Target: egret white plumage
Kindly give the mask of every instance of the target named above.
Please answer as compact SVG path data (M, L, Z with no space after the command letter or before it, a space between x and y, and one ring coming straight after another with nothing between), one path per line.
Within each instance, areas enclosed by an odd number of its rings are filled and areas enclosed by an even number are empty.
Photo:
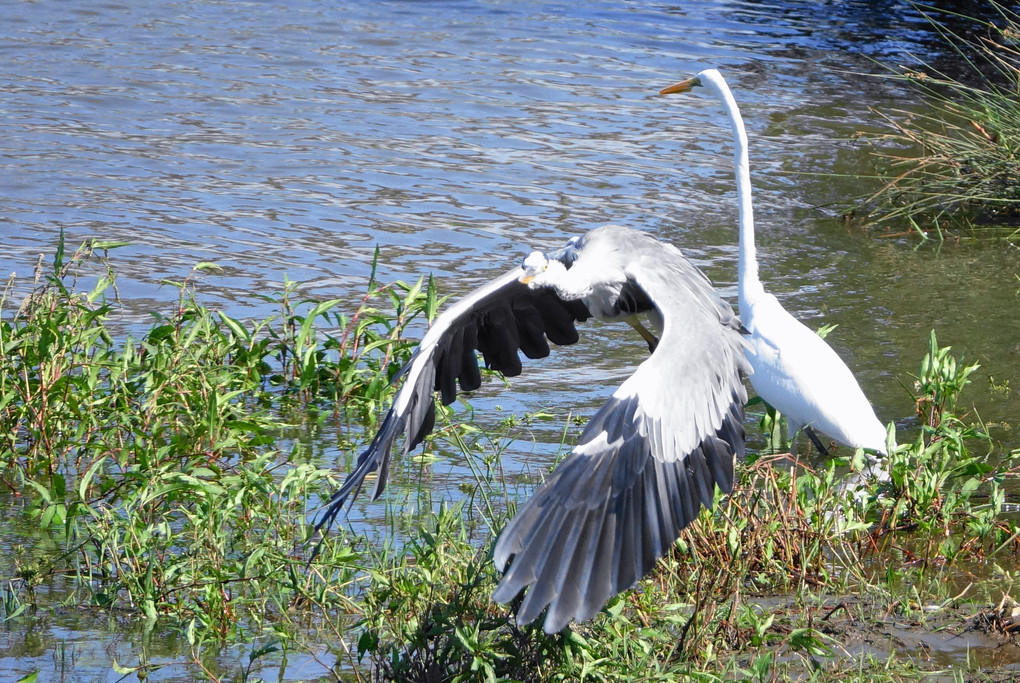
M396 436L403 434L405 455L434 428L434 390L447 405L455 399L458 381L462 392L479 387L478 349L487 366L512 377L522 371L518 350L531 359L549 354L549 342L568 345L578 340L575 323L591 317L631 320L639 313L650 313L662 336L648 341L654 349L587 424L574 448L503 530L493 551L496 567L506 570L492 598L505 603L527 588L517 614L518 623L529 623L548 607L543 628L553 634L572 620L589 620L615 595L631 587L650 570L702 508L712 506L716 485L726 494L732 490L734 459L744 453L743 405L747 398L740 373L748 371L742 325L706 277L676 249L638 230L608 225L571 240L564 248L547 255L535 251L519 266L464 297L435 320L402 373L404 380L381 427L330 504L317 528L330 525L370 472L378 471L373 497L382 493Z
M787 417L790 438L802 426L824 453L824 447L809 431L814 428L844 445L869 449L884 454L886 450L886 431L850 370L832 348L819 336L791 315L772 294L767 293L759 277L754 238L754 228L747 137L738 107L722 75L716 69L708 69L689 79L663 89L661 94L686 92L699 85L719 99L731 122L735 144L735 169L739 207L738 308L740 318L750 333L747 358L754 370L749 379L759 396Z

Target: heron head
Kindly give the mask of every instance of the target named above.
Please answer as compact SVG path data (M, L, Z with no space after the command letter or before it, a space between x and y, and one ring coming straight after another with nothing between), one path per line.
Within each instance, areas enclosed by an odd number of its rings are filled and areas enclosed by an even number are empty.
M549 265L549 261L545 254L539 251L533 251L528 256L523 259L522 266L524 273L519 277L520 282L527 284L531 283L534 279L545 272Z

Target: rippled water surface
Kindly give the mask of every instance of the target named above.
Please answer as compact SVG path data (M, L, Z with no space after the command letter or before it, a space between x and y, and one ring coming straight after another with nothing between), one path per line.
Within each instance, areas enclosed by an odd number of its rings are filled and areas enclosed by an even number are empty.
M183 278L198 261L213 261L224 269L202 277L203 297L237 317L273 313L253 292L278 290L286 276L315 296L350 296L353 310L378 246L380 279L412 279L434 272L444 293L462 293L504 269L522 255L608 221L636 226L675 242L731 297L735 294L736 214L729 127L715 103L701 96L658 98L657 89L709 66L719 67L730 81L749 128L762 277L788 308L811 325L839 323L830 339L854 369L882 419L908 425L913 405L906 390L932 328L1000 382L1018 382L1016 250L1002 244L913 249L912 241L870 238L836 220L848 200L870 189L866 182L818 173L855 174L868 169L852 135L878 126L868 107L895 104L905 95L888 83L858 75L878 70L872 60L904 61L906 51L939 58L924 21L901 2L536 2L428 2L327 3L298 0L287 3L201 2L62 3L6 2L0 39L0 274L16 273L14 297L29 291L37 256L52 253L61 229L72 244L95 237L132 243L112 253L122 295L142 322L146 311L177 296L162 280ZM611 328L599 328L593 339L534 371L545 408L590 410L625 374L634 354ZM56 620L43 633L0 633L0 667L16 673L54 665L58 643L78 659L73 680L114 680L107 655L132 644L129 634L106 640L98 655L93 642L102 625ZM1008 443L1015 443L1016 414L1006 393L988 391L986 373L970 396ZM533 396L516 390L500 399L507 409L534 407ZM569 370L581 364L592 369L581 379ZM179 680L171 667L157 680Z

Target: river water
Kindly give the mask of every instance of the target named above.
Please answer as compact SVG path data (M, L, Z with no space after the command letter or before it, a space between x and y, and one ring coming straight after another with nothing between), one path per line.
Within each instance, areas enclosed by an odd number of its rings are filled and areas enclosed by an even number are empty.
M1011 244L966 242L935 249L908 237L879 240L839 221L840 213L875 185L855 176L871 169L855 133L879 130L873 107L910 106L898 85L861 75L909 60L908 53L935 60L945 56L923 19L903 1L664 2L287 2L7 2L0 39L0 274L14 273L14 297L29 291L38 254L52 254L61 228L72 245L90 238L131 242L111 253L121 293L139 321L177 295L161 281L183 279L197 262L215 261L223 270L205 274L199 285L204 301L242 318L274 313L253 291L276 292L287 276L312 296L359 298L378 246L380 280L411 279L433 272L444 295L464 293L530 252L609 221L639 227L680 246L731 300L735 300L736 214L729 127L715 102L701 96L658 98L659 88L711 66L720 68L731 84L749 129L762 279L790 310L811 326L839 323L829 339L852 367L881 418L909 429L914 407L908 390L930 330L984 367L969 398L1007 446L1019 445L1009 389L992 390L989 382L1020 384L1017 320L1020 253ZM535 370L542 408L589 411L628 373L634 351L610 328L598 327L589 342ZM69 655L82 667L67 680L115 680L108 659L132 639L57 620L40 633L0 633L0 671L58 670ZM500 399L508 410L535 408L534 395L516 389ZM188 675L170 667L158 680L188 680Z

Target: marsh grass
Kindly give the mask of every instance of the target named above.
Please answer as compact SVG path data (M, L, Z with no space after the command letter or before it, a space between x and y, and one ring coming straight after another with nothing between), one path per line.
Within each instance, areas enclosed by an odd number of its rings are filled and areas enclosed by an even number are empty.
M996 229L995 234L1014 236L1020 219L1020 30L1020 17L1013 8L992 2L998 21L986 22L973 19L976 37L967 37L953 31L928 14L931 24L950 46L963 73L954 76L933 65L919 60L914 65L897 69L888 77L909 84L926 106L923 112L892 108L876 112L890 131L873 142L873 155L885 183L868 201L874 208L873 215L879 223L908 223L918 235L943 239L946 228Z
M332 589L317 585L305 569L310 513L336 484L336 471L310 463L298 444L283 452L277 445L293 419L359 425L369 420L388 395L392 375L409 356L412 345L401 337L404 326L418 316L432 316L438 303L431 284L379 286L373 279L360 302L300 300L292 283L272 298L281 314L262 321L243 322L206 308L194 298L194 279L211 266L205 264L175 286L179 297L139 338L125 337L116 323L115 279L98 252L104 245L89 244L66 256L61 242L50 267L37 275L38 288L15 310L4 296L0 329L0 470L5 487L27 501L27 514L60 551L15 553L3 563L10 579L5 617L23 613L35 598L34 588L56 576L73 576L71 603L182 630L197 654L209 643L245 642L314 612L295 610L295 605L315 605L321 613L350 612L348 588L359 561L358 541L339 533L325 544L317 565L327 566ZM78 281L95 281L90 291L76 292ZM353 315L336 312L341 303L355 310Z
M857 679L921 680L933 667L891 647L887 659L851 657L853 633L880 632L887 618L913 619L923 624L964 622L954 610L971 603L1000 637L1009 638L1005 596L1016 595L1009 569L960 587L956 578L981 563L1016 564L1018 529L1004 511L1018 455L994 453L981 429L956 414L973 367L932 339L916 378L918 435L889 455L889 478L844 485L865 460L858 453L822 463L779 452L738 462L736 489L691 525L653 573L611 602L595 619L549 637L538 624L518 625L510 608L489 600L499 578L490 559L493 543L526 492L502 471L501 458L541 415L508 417L494 430L473 425L470 410L454 415L444 409L425 453L403 464L410 479L429 470L437 448L464 463L471 476L446 498L422 479L416 491L389 493L384 531L341 526L328 535L310 564L313 513L339 482L340 472L316 462L288 435L296 422L335 428L345 453L351 456L391 394L390 379L413 349L402 332L413 320L432 317L439 302L433 284L369 284L364 296L353 302L301 300L293 283L269 298L280 313L261 321L236 321L199 303L194 285L208 264L175 285L178 298L136 339L116 323L115 277L97 244L65 257L62 247L23 306L0 300L0 477L24 518L38 529L0 562L5 588L0 607L10 629L50 609L43 586L67 581L63 606L181 635L189 672L206 680L256 680L268 666L283 680L288 656L299 653L320 662L322 680L485 681ZM142 678L161 666L144 647L114 669ZM568 417L560 449L568 452L578 426ZM89 272L95 287L77 293L78 274Z
M499 579L491 564L491 543L512 513L492 515L490 506L463 504L434 513L399 554L380 557L381 572L365 590L366 612L359 621L359 662L389 680L784 680L791 676L823 680L922 680L939 671L891 648L887 659L857 657L849 633L880 639L888 620L909 618L921 628L945 628L946 619L962 622L952 611L971 595L983 605L1001 586L997 579L972 579L963 591L951 577L966 576L977 563L1016 560L1018 528L1003 516L1006 480L1016 477L1018 454L995 455L980 428L966 426L953 412L975 366L964 363L932 335L917 376L918 438L895 449L889 460L889 477L865 480L857 490L843 485L855 466L866 462L859 454L812 466L789 454L758 457L738 464L738 482L731 497L717 496L715 507L685 530L674 548L636 588L613 599L594 621L548 637L537 624L516 625L510 611L488 600ZM487 497L510 495L496 479L478 479L478 487L495 487ZM481 516L490 530L471 522Z

